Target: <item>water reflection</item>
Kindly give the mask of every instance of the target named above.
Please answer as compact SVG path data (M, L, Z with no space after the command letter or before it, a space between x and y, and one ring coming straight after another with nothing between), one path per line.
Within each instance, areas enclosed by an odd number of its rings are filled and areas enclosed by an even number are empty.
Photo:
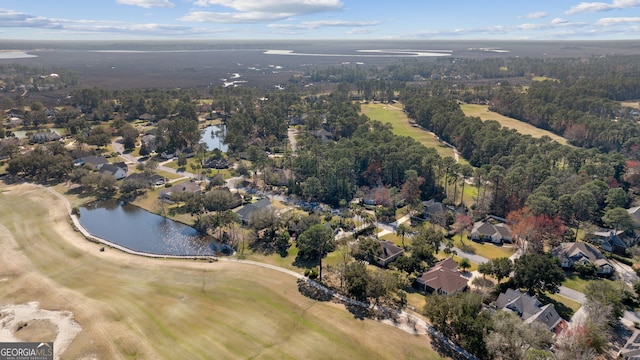
M224 248L211 238L203 235L191 227L149 212L140 208L114 200L105 200L90 203L80 208L80 223L93 235L136 251L164 255L186 255L190 256L217 255Z
M226 127L223 125L213 125L209 126L202 130L201 135L201 141L207 144L209 150L213 150L216 148L220 149L223 152L227 152L228 146L224 142L224 137L226 133Z

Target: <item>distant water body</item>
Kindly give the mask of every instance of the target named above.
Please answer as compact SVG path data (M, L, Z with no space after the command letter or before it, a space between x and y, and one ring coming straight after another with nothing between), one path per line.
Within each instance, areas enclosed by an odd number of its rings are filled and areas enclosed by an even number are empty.
M358 54L344 54L322 53L310 53L296 52L292 50L268 50L263 53L267 55L282 55L301 56L324 57L391 57L395 58L408 57L432 57L451 56L453 50L404 50L392 49L388 50L376 49L371 50L356 50Z
M19 51L0 51L0 59L12 59L33 58L38 56L36 55L32 55L25 53L27 52Z

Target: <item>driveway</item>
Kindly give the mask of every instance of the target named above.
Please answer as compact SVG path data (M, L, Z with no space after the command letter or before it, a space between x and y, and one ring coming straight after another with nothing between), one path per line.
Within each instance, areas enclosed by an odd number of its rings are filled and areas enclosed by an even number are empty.
M114 152L118 153L120 157L121 157L127 162L133 163L137 163L137 158L128 154L125 154L125 150L122 142L123 138L122 137L118 137L113 140L111 144Z

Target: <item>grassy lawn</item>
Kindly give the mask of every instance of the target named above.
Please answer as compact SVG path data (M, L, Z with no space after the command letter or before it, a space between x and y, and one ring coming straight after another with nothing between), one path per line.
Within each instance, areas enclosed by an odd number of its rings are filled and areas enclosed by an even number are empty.
M316 301L299 293L295 279L283 273L234 262L208 262L152 259L127 255L109 248L100 253L98 245L85 241L70 227L66 212L60 201L47 191L30 186L19 186L0 192L0 271L3 277L0 304L19 304L38 300L42 309L70 311L83 329L64 353L63 358L140 359L235 359L239 358L278 359L325 358L364 359L441 359L431 347L428 336L415 336L369 319L359 320L343 306L329 301Z
M508 257L512 255L516 250L509 247L495 245L491 243L484 242L480 243L467 239L466 236L463 242L460 241L460 236L456 235L454 238L454 246L463 249L468 246L474 253L489 259L493 259L503 257Z
M607 279L585 279L580 277L576 274L571 272L566 272L566 276L565 281L561 284L566 287L586 294L586 287L590 282L597 281L612 281Z
M552 78L543 76L533 76L532 79L534 81L541 81L550 80L559 82L559 80L557 79Z
M482 121L491 120L497 121L504 127L517 130L520 133L526 135L530 135L535 138L539 138L545 135L562 144L567 145L567 140L562 137L524 122L511 118L502 115L488 110L488 105L463 104L461 107L466 116L479 117Z
M580 303L560 295L556 294L548 294L547 296L553 300L559 303L563 304L569 308L575 313L582 305Z
M454 157L453 149L443 144L432 134L416 127L412 127L407 116L402 110L402 105L398 104L394 105L386 104L370 103L361 105L361 112L373 120L377 120L381 122L391 124L393 133L400 136L407 136L412 138L427 147L435 149L441 157Z

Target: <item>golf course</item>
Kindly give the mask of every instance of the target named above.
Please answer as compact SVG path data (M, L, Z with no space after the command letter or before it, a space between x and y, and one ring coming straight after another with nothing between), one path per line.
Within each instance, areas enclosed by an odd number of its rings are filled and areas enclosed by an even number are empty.
M206 261L155 259L132 255L110 248L100 251L101 245L89 241L73 228L63 201L41 186L21 184L0 186L0 318L7 320L10 307L37 302L40 308L72 318L78 331L61 332L67 327L58 326L49 319L35 315L11 329L0 329L0 338L24 341L66 341L66 350L56 356L63 359L380 359L440 359L426 335L414 335L375 320L358 318L343 305L330 301L315 300L302 295L293 276L277 271L231 261Z

